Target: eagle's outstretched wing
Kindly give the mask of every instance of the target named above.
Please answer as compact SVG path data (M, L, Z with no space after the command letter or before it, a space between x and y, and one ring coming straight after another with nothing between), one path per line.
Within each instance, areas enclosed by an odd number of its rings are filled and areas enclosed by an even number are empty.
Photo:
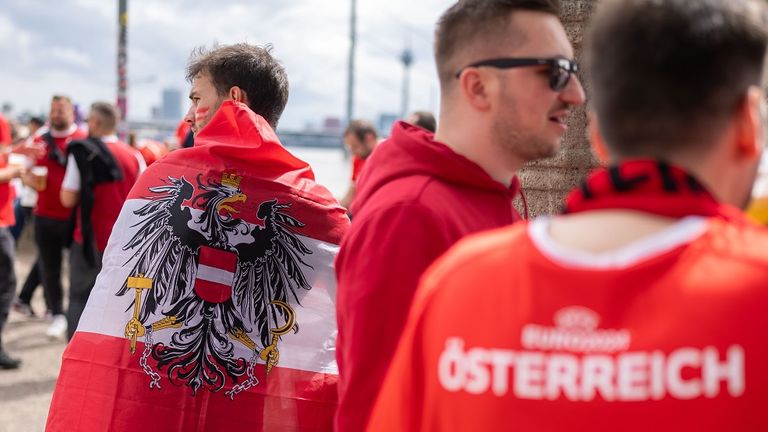
M239 257L234 284L234 304L239 310L244 321L254 325L263 347L270 344L270 326L280 326L282 321L286 319L286 311L271 303L276 300L288 303L300 304L300 298L297 294L298 289L310 290L311 287L304 273L306 269L312 267L304 261L303 257L312 253L294 231L305 224L285 212L291 204L279 204L276 199L261 203L256 216L264 220L264 227L258 226L251 231L252 242L234 245Z
M153 279L153 289L147 294L140 313L142 322L163 303L178 301L193 279L197 245L191 244L200 236L186 225L192 217L189 208L181 206L184 201L191 198L194 192L194 186L183 177L179 178L168 177L164 185L148 188L154 195L145 198L151 200L133 213L141 220L132 226L139 229L123 247L125 251L134 251L126 265L132 265L130 276L142 276ZM130 291L125 281L116 294L121 297Z

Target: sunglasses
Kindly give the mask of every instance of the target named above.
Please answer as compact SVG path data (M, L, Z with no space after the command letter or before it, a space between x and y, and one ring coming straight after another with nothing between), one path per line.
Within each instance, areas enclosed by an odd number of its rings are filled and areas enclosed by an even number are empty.
M569 82L571 75L577 72L579 68L576 61L563 58L495 58L476 62L466 66L458 71L455 76L459 78L462 72L467 68L483 67L484 66L502 69L521 67L540 66L544 65L549 66L549 87L554 91L558 92L563 90Z

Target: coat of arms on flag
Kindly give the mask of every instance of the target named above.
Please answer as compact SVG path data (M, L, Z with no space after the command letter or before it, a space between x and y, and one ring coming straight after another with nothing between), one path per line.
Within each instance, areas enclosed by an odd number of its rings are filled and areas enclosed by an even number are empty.
M202 386L216 392L223 388L228 378L236 381L247 372L249 378L240 386L236 386L226 394L233 398L244 386L250 387L259 382L251 372L258 358L265 361L267 374L279 360L278 340L291 330L298 331L293 308L286 302L290 299L300 306L300 295L295 291L311 289L304 275L305 268L311 268L302 258L312 252L294 232L305 225L289 214L290 204L273 199L260 203L255 216L262 224L251 224L237 217L239 212L232 204L248 200L239 188L241 177L225 172L220 182L197 179L197 188L203 192L193 196L193 187L186 179L169 177L166 185L150 188L150 201L133 213L144 218L135 225L137 231L123 249L134 252L132 271L117 296L126 295L131 289L130 280L139 277L152 282L153 289L135 288L134 316L126 325L125 336L133 341L140 335L145 335L147 344L141 360L144 370L151 378L150 387L160 386L158 376L146 362L151 355L160 370L167 369L167 378L175 384L186 384L196 393ZM153 343L151 333L170 329L174 332L169 343ZM249 358L232 355L237 342L253 353ZM194 210L183 203L187 200L202 207ZM150 324L145 319L159 314L163 316ZM257 341L251 340L250 333L258 335ZM138 290L144 290L143 302Z

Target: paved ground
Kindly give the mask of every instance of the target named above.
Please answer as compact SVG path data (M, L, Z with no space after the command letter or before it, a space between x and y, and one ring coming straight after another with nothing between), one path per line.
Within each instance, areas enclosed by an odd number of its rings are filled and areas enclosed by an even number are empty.
M52 394L61 363L61 355L67 343L60 341L54 341L47 338L45 334L49 322L43 319L30 320L12 311L3 339L5 347L13 356L22 358L23 363L21 369L9 371L0 370L0 432L30 432L43 431ZM31 230L25 230L18 252L16 270L20 286L28 272L36 253L31 240ZM44 312L45 308L42 293L42 287L38 287L33 298L33 306L37 312Z

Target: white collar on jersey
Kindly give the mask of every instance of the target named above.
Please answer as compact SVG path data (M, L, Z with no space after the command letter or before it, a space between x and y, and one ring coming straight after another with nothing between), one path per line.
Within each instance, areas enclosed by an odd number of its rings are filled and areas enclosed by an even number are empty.
M546 257L557 264L565 267L600 270L614 270L628 268L641 262L669 251L683 244L688 243L702 235L706 230L707 218L699 216L689 216L654 234L616 249L599 253L589 252L559 244L549 236L549 229L551 222L551 217L540 217L530 223L528 227L528 234L536 248Z

